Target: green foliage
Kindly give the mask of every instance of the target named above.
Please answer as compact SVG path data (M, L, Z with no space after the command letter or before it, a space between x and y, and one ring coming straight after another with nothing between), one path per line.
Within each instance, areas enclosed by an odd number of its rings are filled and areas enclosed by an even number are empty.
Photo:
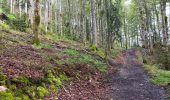
M30 100L28 96L27 95L23 95L20 97L15 97L15 100Z
M46 44L40 43L39 45L35 44L32 45L33 48L38 49L48 48L52 48L52 45L48 44Z
M47 81L51 84L55 85L57 89L62 85L62 82L59 77L54 76L54 75L51 70L48 70L47 77Z
M0 85L5 85L6 84L7 76L1 73L0 74Z
M9 20L7 20L7 24L8 24L14 29L24 32L26 31L26 28L28 28L28 25L26 21L26 16L25 15L21 16L21 19L18 15L18 17L15 17L15 15L9 14L8 16Z
M48 89L47 89L43 87L39 86L38 88L37 86L37 94L39 98L43 98L45 96L49 94Z
M9 25L8 25L5 23L0 23L0 28L1 28L6 30L10 28Z
M83 55L79 58L81 63L89 64L93 62L94 61L92 57L88 55Z
M17 78L13 78L12 81L13 82L19 84L27 84L27 85L31 84L31 83L28 78L21 76Z
M4 12L3 11L2 7L1 9L0 7L0 13Z
M16 20L18 18L14 17L16 16L12 14L8 14L7 16L9 19L9 20L13 21L11 20Z
M166 71L158 68L157 66L151 65L145 65L145 70L149 72L148 73L152 75L151 83L152 81L153 83L158 85L165 86L169 84L170 82L170 71Z
M107 68L106 65L105 65L101 62L100 61L96 61L95 64L95 66L100 72L105 73L107 72Z
M70 55L71 56L75 56L81 54L79 52L75 50L67 49L68 50L64 50L63 53L66 54Z
M99 49L96 51L94 52L99 56L104 59L106 56L104 50L100 49Z
M28 86L23 88L23 92L27 95L34 100L35 98L36 94L35 90L36 92L36 86ZM34 99L33 99L33 98L34 98Z
M8 92L0 92L0 100L14 100L14 97L12 93Z
M9 89L13 91L15 91L17 88L15 84L13 85L9 85Z
M95 51L97 50L97 47L95 45L91 45L90 48L90 50Z

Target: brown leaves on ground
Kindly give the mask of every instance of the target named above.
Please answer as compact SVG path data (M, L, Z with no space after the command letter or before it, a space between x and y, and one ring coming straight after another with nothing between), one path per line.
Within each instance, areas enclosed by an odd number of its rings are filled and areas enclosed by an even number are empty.
M102 77L102 75L98 73L98 74L93 75L89 80L84 80L74 81L70 83L71 84L64 88L63 88L59 91L58 98L60 100L108 100L112 98L112 93L113 93L112 89L112 85L111 82L109 82L106 78Z
M3 73L9 77L10 78L21 76L26 76L32 78L42 78L44 75L44 71L46 68L47 64L43 59L39 53L31 47L29 46L21 46L17 45L19 46L11 46L4 50L1 55L0 58L0 63L3 70Z

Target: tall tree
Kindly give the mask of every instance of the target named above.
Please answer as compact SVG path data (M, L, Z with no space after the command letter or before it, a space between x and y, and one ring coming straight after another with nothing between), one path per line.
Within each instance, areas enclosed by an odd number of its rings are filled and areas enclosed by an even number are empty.
M33 43L36 43L34 44L39 45L40 41L38 36L39 32L40 16L39 11L40 0L39 2L39 0L35 0L35 5L34 14L33 27L32 25L33 29L34 36Z
M92 23L92 45L93 45L97 47L97 31L96 18L96 0L91 0L91 9Z
M163 40L163 45L165 48L167 52L168 49L168 20L166 14L166 0L160 0L161 16L162 18L162 26Z

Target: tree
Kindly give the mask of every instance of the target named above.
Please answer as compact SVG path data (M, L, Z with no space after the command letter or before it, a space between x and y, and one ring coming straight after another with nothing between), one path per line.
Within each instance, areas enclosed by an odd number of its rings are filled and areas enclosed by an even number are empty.
M34 14L33 27L32 25L33 29L34 36L33 43L36 43L34 44L39 45L40 41L38 37L39 31L40 17L39 11L39 7L40 3L39 5L40 1L39 0L35 0L35 5Z
M96 0L91 0L91 9L92 23L92 33L91 31L92 35L92 45L97 47L97 31L96 18Z
M166 0L160 0L161 16L162 18L162 26L163 40L163 45L166 51L168 51L168 19L166 15Z

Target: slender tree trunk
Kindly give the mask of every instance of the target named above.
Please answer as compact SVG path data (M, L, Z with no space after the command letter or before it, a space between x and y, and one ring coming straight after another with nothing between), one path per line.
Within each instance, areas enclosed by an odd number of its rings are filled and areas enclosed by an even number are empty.
M40 20L39 7L40 3L39 5L39 0L35 0L35 4L34 15L33 30L34 36L33 43L36 43L34 44L39 45L40 41L38 37L39 29Z
M45 3L45 11L44 9L45 13L44 11L45 16L44 14L45 17L44 18L45 30L46 34L48 31L48 26L49 20L48 22L49 16L49 5L48 0L46 0Z
M97 48L97 31L96 18L96 0L91 0L91 6L92 20L92 45L96 46Z
M166 9L166 0L160 0L161 13L162 19L162 26L163 40L163 45L166 51L168 50L168 33L167 28L168 30L167 26L167 22Z

